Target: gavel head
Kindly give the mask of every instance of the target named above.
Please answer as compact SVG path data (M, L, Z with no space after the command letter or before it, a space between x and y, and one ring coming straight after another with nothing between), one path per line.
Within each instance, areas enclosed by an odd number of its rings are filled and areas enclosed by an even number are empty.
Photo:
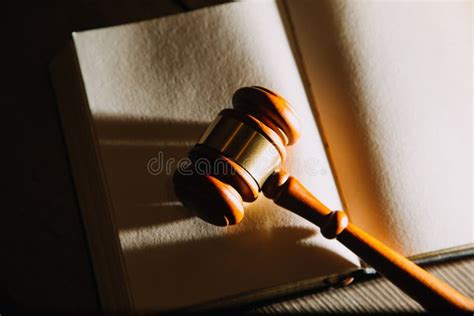
M275 93L265 88L254 86L242 88L236 91L232 98L233 109L223 109L207 129L189 153L191 164L183 168L178 168L175 173L173 179L176 194L184 206L194 211L197 216L214 225L225 226L239 223L244 217L243 201L250 202L255 200L269 176L281 168L286 156L286 146L295 143L299 136L299 124L293 109L284 99Z

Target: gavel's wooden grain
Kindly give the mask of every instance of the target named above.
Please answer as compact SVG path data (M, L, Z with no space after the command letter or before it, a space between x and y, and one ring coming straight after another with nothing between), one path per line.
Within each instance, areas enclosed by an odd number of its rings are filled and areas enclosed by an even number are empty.
M325 237L334 237L410 296L428 310L433 311L459 311L470 312L474 311L474 302L400 254L385 245L355 225L348 222L346 217L342 211L332 212L306 189L296 178L288 177L286 181L282 182L269 179L269 185L264 188L264 193L268 192L276 204L285 208L301 216L320 227ZM275 174L275 177L281 178L281 175Z
M323 236L330 239L335 238L427 309L431 311L439 311L474 312L474 302L367 233L349 222L348 218L343 211L332 211L314 196L295 178L290 176L281 168L268 178L263 185L262 190L265 196L271 199L277 204L297 214L320 227ZM251 175L241 167L220 153L210 149L195 147L191 152L191 160L206 157L219 158L227 162L234 172L232 177L223 174L195 175L187 176L177 173L174 178L176 193L185 206L193 209L202 215L202 218L214 224L222 226L239 223L244 216L243 200L250 201L256 198L258 192ZM284 146L293 144L299 138L300 130L296 115L290 105L279 95L265 88L259 87L246 87L238 90L234 95L232 101L235 108L226 113L238 117L252 126L274 144L280 144L279 149L283 161L287 157Z

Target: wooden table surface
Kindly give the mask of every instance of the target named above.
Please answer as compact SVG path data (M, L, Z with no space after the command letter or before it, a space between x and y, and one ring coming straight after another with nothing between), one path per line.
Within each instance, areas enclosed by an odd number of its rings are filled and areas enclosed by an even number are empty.
M2 211L1 225L3 254L0 266L0 313L10 310L53 311L99 311L99 304L90 260L75 193L56 105L48 71L48 64L69 39L71 32L125 23L168 15L222 2L218 0L165 1L161 0L92 0L58 1L47 0L15 3L3 8L2 46L1 51L3 63L1 105L5 112L2 117L6 127L3 135L14 143L13 166L3 165L7 175L7 200ZM333 308L325 303L328 295L344 298L350 306L357 306L357 297L364 298L364 291L375 291L361 285L362 289L355 286L351 293L332 291L307 295L301 298L251 307L244 311L274 312L318 311ZM449 274L460 272L457 278L465 292L472 292L472 277L467 284L462 283L465 271L472 271L473 260L459 263L462 267ZM376 281L376 287L388 286L389 297L401 297L397 302L416 309L417 305L382 282ZM8 150L4 150L5 157L10 157ZM23 177L19 176L19 170L23 170ZM452 267L440 267L451 271Z

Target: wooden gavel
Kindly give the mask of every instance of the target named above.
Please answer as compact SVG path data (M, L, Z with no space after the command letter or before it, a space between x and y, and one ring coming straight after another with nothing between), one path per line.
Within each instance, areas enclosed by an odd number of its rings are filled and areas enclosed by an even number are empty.
M428 310L432 311L445 310L467 312L474 312L474 302L409 260L348 221L346 214L342 211L332 211L316 198L296 178L289 176L282 167L286 157L286 146L294 144L300 136L298 120L291 106L280 96L265 88L253 86L238 89L232 97L233 109L225 109L219 113L218 117L207 129L197 144L191 150L189 156L192 163L185 168L178 169L173 178L176 194L184 206L196 212L197 216L212 224L223 226L238 224L244 217L243 201L250 202L256 200L260 191L277 204L299 215L319 227L323 236L329 239L335 238Z

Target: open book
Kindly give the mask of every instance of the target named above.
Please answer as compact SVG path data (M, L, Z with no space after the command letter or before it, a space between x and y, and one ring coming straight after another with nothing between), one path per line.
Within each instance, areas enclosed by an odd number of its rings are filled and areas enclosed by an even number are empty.
M242 224L225 228L212 226L195 217L179 203L174 195L171 179L179 160L184 157L219 111L229 106L233 92L242 86L257 85L268 87L285 97L294 107L301 120L302 136L296 145L289 147L287 169L332 209L345 209L352 221L385 243L408 256L453 253L453 248L470 251L473 239L471 190L472 154L471 2L426 2L291 1L279 3L265 1L226 4L184 14L120 26L75 33L71 44L53 63L52 72L75 180L103 306L108 310L163 311L217 302L240 302L329 283L364 266L359 259L337 241L324 239L317 228L305 220L277 206L262 196L247 206Z

